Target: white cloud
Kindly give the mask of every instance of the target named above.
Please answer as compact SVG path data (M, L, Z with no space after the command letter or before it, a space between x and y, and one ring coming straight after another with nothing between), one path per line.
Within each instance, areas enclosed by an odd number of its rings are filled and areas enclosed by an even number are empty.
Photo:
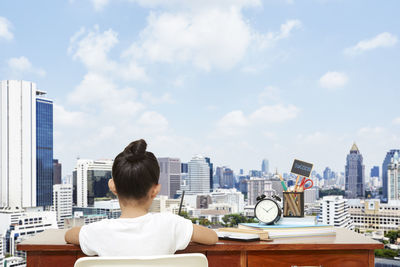
M158 133L156 132L164 132L167 130L168 126L168 122L166 118L162 115L154 111L145 111L138 120L138 122L141 126L145 128L146 131Z
M296 118L300 111L296 106L292 105L287 105L287 106L280 104L276 104L278 105L272 105L268 106L268 105L263 106L257 110L252 113L249 118L253 121L259 123L278 123L286 121L292 119Z
M250 7L261 6L261 0L220 0L216 1L212 0L204 0L200 1L194 0L167 0L169 1L161 0L124 0L128 2L136 3L143 7L152 8L158 7L169 8L178 8L199 9L213 7L227 8L232 6L239 7ZM96 11L102 9L111 2L108 0L91 0L91 1Z
M319 83L321 87L326 88L332 89L333 88L342 87L346 85L348 81L348 77L345 73L341 72L331 71L326 73L319 79Z
M125 55L137 58L147 59L153 62L176 63L176 62L185 63L189 62L201 69L208 71L215 68L220 69L230 69L241 60L244 56L251 40L251 28L244 20L239 10L235 8L220 10L221 9L202 10L187 14L183 13L176 14L168 13L157 14L152 12L148 19L148 26L140 33L140 41L132 45Z
M265 105L261 107L252 113L248 117L240 110L231 111L222 117L217 123L217 133L220 135L238 135L243 133L246 129L256 125L260 125L262 123L281 123L293 119L297 117L300 111L300 109L293 105L288 105L279 104L275 105Z
M163 94L159 97L154 96L152 93L145 91L147 92L143 92L141 96L142 96L143 101L144 101L153 105L167 103L171 104L175 102L174 101L169 93L165 93Z
M108 0L91 0L92 3L96 11L101 11L105 6L109 4L110 1Z
M397 124L400 125L400 117L398 117L393 120L393 124Z
M10 22L4 17L1 17L0 15L0 39L3 38L6 40L12 40L14 36L13 37L13 33L10 30L10 29L12 26Z
M368 137L382 134L383 133L386 131L385 128L381 127L363 127L358 130L358 135L364 137Z
M146 28L140 34L140 39L124 52L125 57L148 62L176 63L191 64L207 72L214 69L227 70L231 69L244 59L249 48L253 45L259 48L269 47L282 39L288 38L293 30L300 28L302 24L299 20L289 20L280 26L280 30L276 32L261 33L252 28L248 20L244 18L242 10L244 7L261 5L261 1L185 1L179 0L175 1L138 1L139 4L148 7L160 6L165 8L173 5L174 9L160 12L150 12Z
M115 68L116 63L110 60L107 55L110 50L118 43L118 36L116 32L110 29L101 33L98 26L96 25L93 31L89 31L86 36L80 39L86 32L85 28L81 28L75 35L71 37L70 41L70 45L68 49L69 53L73 54L73 59L79 59L88 69L96 71L106 71L111 70Z
M77 111L69 111L67 110L62 106L55 103L53 104L55 128L66 127L77 127L84 126L85 122L87 121L85 113Z
M76 88L76 89L69 94L68 99L70 104L83 106L82 108L90 110L91 107L99 108L107 114L112 116L119 115L125 117L136 115L140 111L144 109L145 105L141 103L137 100L137 93L135 89L129 87L120 89L114 82L103 75L89 72L85 75L83 80Z
M263 91L259 94L258 98L260 103L263 103L267 101L268 100L276 101L280 100L280 90L278 87L272 86L266 86Z
M296 29L300 29L302 26L302 24L300 20L289 20L280 26L280 31L278 32L269 32L265 34L263 34L256 32L253 33L253 38L256 43L258 47L258 48L263 49L273 46L277 41L290 37L291 32Z
M344 49L346 54L354 55L359 54L366 51L382 47L389 47L394 46L398 41L398 37L388 32L384 32L370 39L364 40L363 40L357 43L355 46Z
M236 135L242 133L243 128L247 126L248 126L248 121L241 110L236 110L228 113L221 118L217 123L217 128L218 132L224 135Z
M21 78L23 74L31 73L39 76L43 77L47 74L46 73L43 69L39 68L34 68L28 58L21 56L22 57L14 58L10 58L8 61L8 66L12 74L12 76L15 76Z
M100 33L99 26L95 25L93 30L88 30L82 28L70 38L70 45L67 51L72 55L74 60L80 60L90 72L93 72L110 75L116 78L121 78L126 81L135 81L139 80L144 81L148 80L145 70L141 67L133 60L117 62L109 58L108 55L112 48L119 43L117 32L110 29Z

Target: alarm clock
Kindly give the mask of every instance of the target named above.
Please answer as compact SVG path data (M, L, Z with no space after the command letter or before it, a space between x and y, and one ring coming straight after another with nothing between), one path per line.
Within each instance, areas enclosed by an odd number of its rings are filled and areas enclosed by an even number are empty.
M282 213L282 210L280 206L274 199L270 198L266 198L265 194L260 196L256 198L258 202L256 205L254 209L254 213L257 219L261 222L267 224L273 224L279 221L281 217ZM279 201L280 201L279 197L275 196L272 197Z

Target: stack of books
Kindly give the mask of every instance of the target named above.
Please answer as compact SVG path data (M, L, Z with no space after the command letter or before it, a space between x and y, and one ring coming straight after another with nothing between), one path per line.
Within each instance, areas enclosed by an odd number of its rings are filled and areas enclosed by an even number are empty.
M262 230L266 231L271 239L291 237L297 237L320 236L325 236L336 235L335 229L333 225L318 224L315 220L315 218L282 218L277 224L273 225L268 225L260 223L243 223L238 225L238 229L247 229Z

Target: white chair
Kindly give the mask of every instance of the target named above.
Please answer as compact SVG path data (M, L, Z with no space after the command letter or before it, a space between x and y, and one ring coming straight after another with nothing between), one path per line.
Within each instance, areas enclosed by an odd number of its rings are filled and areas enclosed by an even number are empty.
M74 267L141 267L208 267L208 263L207 259L205 255L200 253L189 253L185 254L168 255L156 256L127 257L87 257L79 258L75 263Z

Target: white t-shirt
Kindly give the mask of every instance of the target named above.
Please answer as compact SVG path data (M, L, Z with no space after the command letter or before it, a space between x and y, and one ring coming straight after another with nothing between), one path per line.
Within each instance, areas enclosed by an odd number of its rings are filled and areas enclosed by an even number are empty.
M130 218L108 219L86 225L81 228L79 235L79 240L81 249L86 255L113 256L146 256L157 255L174 254L176 250L180 250L185 249L190 242L193 230L193 226L191 221L171 213L150 213L136 218Z

